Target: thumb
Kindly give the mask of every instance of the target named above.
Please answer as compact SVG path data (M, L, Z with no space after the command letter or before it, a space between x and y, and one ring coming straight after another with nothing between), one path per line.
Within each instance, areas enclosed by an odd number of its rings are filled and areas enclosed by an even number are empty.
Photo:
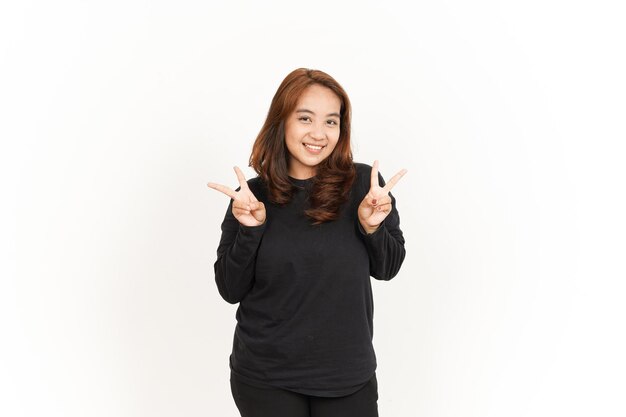
M263 202L258 201L256 202L250 203L251 209L251 213L256 220L260 222L264 222L266 217L265 206Z
M264 210L265 208L264 203L259 201L257 201L249 203L251 210Z

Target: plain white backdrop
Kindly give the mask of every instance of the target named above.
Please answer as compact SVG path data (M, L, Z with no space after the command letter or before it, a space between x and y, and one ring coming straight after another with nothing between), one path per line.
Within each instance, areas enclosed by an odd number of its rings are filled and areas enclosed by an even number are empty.
M400 273L390 283L373 281L375 302L374 345L378 355L379 405L381 417L622 416L626 414L625 273L624 123L625 105L624 13L614 1L422 1L209 2L124 1L105 2L8 2L0 7L0 92L2 203L2 276L0 290L0 415L5 416L151 416L238 416L229 388L228 360L237 309L220 298L214 282L213 265L228 197L206 187L208 180L237 187L234 164L253 176L246 162L279 82L294 68L305 67L327 71L345 87L353 104L353 148L356 161L371 164L377 158L385 180L404 167L409 171L394 188L408 255Z

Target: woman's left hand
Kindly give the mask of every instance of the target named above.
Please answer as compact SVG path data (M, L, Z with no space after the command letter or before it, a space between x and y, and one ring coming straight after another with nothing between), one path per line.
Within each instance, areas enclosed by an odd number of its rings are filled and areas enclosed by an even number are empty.
M408 170L402 169L387 182L384 187L380 187L378 177L378 159L373 164L371 172L371 182L370 189L358 207L358 219L366 233L370 234L374 232L391 211L392 207L389 192L400 179Z

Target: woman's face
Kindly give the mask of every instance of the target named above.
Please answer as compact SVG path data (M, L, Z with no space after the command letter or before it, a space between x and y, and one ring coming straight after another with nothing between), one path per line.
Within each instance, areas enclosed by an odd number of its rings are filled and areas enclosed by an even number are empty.
M316 83L306 88L300 97L294 110L287 120L285 126L285 143L290 154L289 167L289 175L294 178L301 179L306 179L315 175L317 165L329 156L333 151L338 141L340 134L340 119L341 99L330 89Z

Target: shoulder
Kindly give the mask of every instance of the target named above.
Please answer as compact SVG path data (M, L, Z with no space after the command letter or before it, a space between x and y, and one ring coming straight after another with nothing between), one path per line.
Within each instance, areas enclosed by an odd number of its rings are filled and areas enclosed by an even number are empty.
M353 162L357 170L357 174L356 178L357 182L363 186L364 186L368 191L371 183L371 175L373 167L370 165L365 163ZM378 174L378 181L380 186L384 186L386 182L379 169Z
M248 183L248 188L249 188L253 191L259 188L263 187L264 183L262 178L260 176L256 176L245 181ZM241 186L239 186L234 190L237 191L241 190Z
M358 178L367 177L368 179L371 174L372 166L365 163L357 162L353 162L354 165L356 169L357 177Z
M265 187L264 188L265 183L264 182L260 176L256 176L258 177L251 178L246 180L248 186L252 192L256 194L256 192L262 191ZM235 191L239 191L241 188L241 186L238 186L235 190Z
M371 180L371 176L372 166L368 164L359 162L353 162L356 169L356 182L367 185L369 190L369 185Z
M252 178L247 180L248 186L257 199L264 201L267 193L267 189L265 181L259 176Z
M249 179L247 181L249 187L258 187L262 185L263 183L263 181L261 177L260 176L256 176L256 177Z
M353 186L357 190L357 197L360 201L367 192L368 192L370 183L371 174L372 166L365 163L357 162L353 162L356 170L356 174Z
M372 167L371 165L365 163L359 162L353 162L358 172L359 171L370 171Z

